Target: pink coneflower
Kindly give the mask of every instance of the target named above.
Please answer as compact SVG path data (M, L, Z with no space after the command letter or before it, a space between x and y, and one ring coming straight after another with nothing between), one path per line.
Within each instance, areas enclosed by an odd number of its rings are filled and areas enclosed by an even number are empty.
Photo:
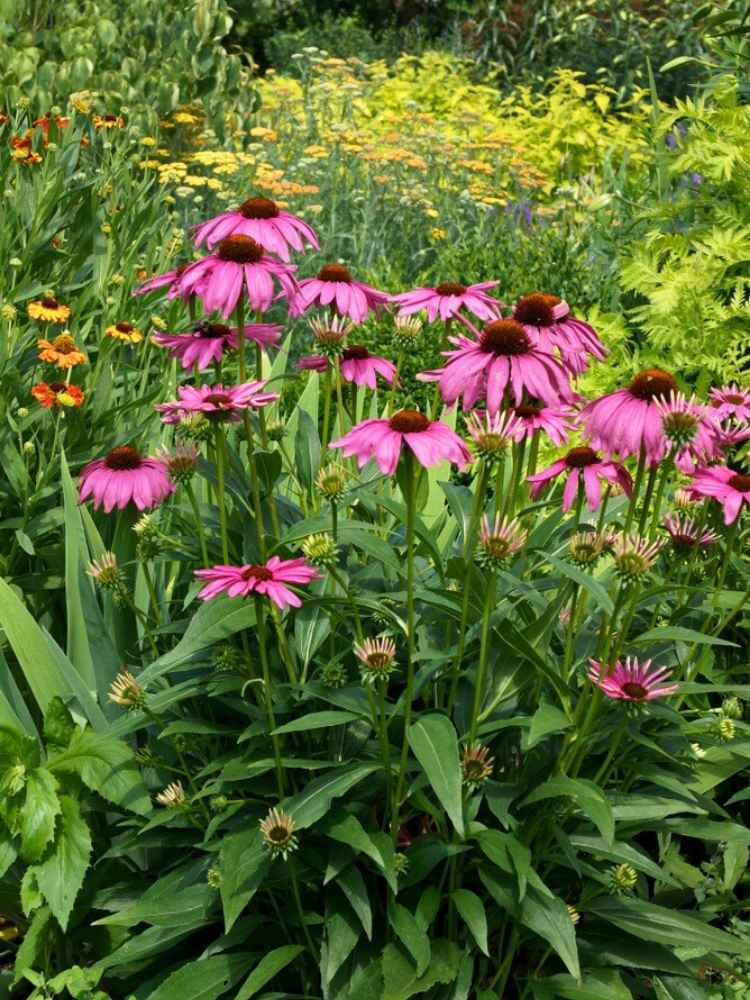
M250 308L263 312L269 309L275 295L274 278L280 287L279 296L288 298L290 302L299 289L293 276L296 266L283 263L266 255L261 245L248 236L237 235L225 238L218 245L215 252L187 266L179 278L175 287L181 296L194 293L202 300L205 311L221 310L225 319L234 310L243 293L243 286Z
M345 341L354 328L353 324L343 316L335 315L329 318L314 317L309 320L309 325L312 331L317 349L329 356L337 356L342 352Z
M278 400L280 396L276 393L263 391L265 383L261 381L252 381L237 386L227 387L222 385L182 386L177 389L179 399L170 402L154 405L157 412L163 413L162 422L169 424L179 423L185 414L198 413L210 420L225 422L236 422L240 420L240 411L250 408L260 408Z
M623 532L612 533L609 541L612 551L616 573L627 583L637 583L653 568L665 543L663 540L650 541L637 535Z
M524 392L553 406L561 402L570 403L575 398L562 365L554 356L533 346L522 325L513 320L496 320L487 325L481 333L465 321L477 336L476 341L462 335L448 339L456 345L456 350L443 352L449 359L442 369L422 373L416 377L422 381L437 381L444 402L450 406L462 395L464 411L470 409L480 398L485 397L487 408L492 415L500 409L506 390L512 395L517 405L523 404Z
M512 519L496 517L492 521L487 515L483 515L482 526L476 554L477 561L482 565L491 569L501 568L509 558L525 546L528 536L528 532L516 518Z
M539 404L526 403L511 408L510 412L518 418L514 432L514 437L517 442L531 437L540 430L544 431L553 443L559 447L566 442L573 428L572 419L574 411L569 407L556 407Z
M302 558L283 560L274 555L264 565L250 564L240 566L220 565L195 571L195 577L207 582L198 594L199 599L208 600L225 591L229 597L248 596L251 592L266 596L283 611L287 606L300 607L303 601L285 584L307 584L320 577L318 570L310 565Z
M105 513L110 513L114 507L122 510L132 501L140 511L157 506L174 491L175 486L169 477L166 464L159 459L142 456L136 449L129 446L119 446L112 449L104 458L96 460L86 465L81 474L79 498L81 502L93 495L95 509L103 506Z
M393 296L391 300L399 305L398 316L403 317L425 309L429 323L439 318L444 321L460 316L460 312L463 307L483 321L490 321L500 316L500 304L498 300L487 294L486 290L497 285L497 281L489 281L466 286L460 283L445 282L433 287L421 287Z
M647 462L652 465L662 460L670 447L662 426L662 421L656 401L677 391L677 385L672 375L659 369L647 369L638 374L627 388L618 390L586 405L581 412L581 420L591 439L592 446L610 453L617 452L624 458L640 452L642 446L645 450Z
M601 501L601 490L600 477L611 483L619 485L627 496L631 496L633 484L630 474L624 466L611 460L604 459L589 447L574 447L564 456L539 473L527 477L527 481L531 484L531 496L535 499L547 483L559 475L566 473L567 477L563 493L563 511L568 511L578 495L579 484L583 484L589 510L593 511L597 509Z
M316 371L321 373L327 371L329 362L328 358L324 355L313 354L300 357L296 363L296 368L303 370L309 370Z
M255 197L247 200L235 210L222 213L195 227L195 245L200 246L204 241L210 248L227 237L237 235L248 236L266 250L277 255L283 262L290 259L289 247L303 253L305 242L315 249L319 248L318 239L313 229L299 217L282 210L273 200L263 197Z
M518 299L513 310L512 318L522 324L535 346L551 353L558 349L565 367L574 374L584 373L588 367L587 354L603 361L607 352L593 328L588 324L570 315L570 307L566 302L553 295L536 292Z
M693 519L685 515L671 514L664 518L663 524L676 548L682 550L691 549L697 546L707 546L713 544L719 540L719 535L711 530L701 530Z
M290 299L290 315L299 316L316 303L321 306L331 305L341 316L348 316L356 325L364 322L370 310L376 312L391 299L389 295L361 282L355 281L347 268L340 264L329 264L322 267L316 277L304 279L299 282L299 290L293 299Z
M181 293L179 289L179 281L189 264L185 263L173 270L157 275L146 281L134 289L132 293L135 296L139 296L160 288L168 287L169 291L168 298L174 298L180 296L184 301L188 301L195 290L185 293Z
M492 415L486 412L470 411L465 418L466 425L475 454L489 462L494 462L505 452L508 442L514 439L519 419L510 412Z
M750 504L750 475L737 472L727 467L714 466L699 471L695 474L690 485L690 492L695 497L710 497L722 504L724 511L724 520L725 524L733 523L736 519L743 503Z
M345 381L354 383L359 386L366 386L372 390L376 389L376 375L380 375L390 386L396 377L396 368L393 363L382 357L370 354L365 346L357 345L352 345L344 349L341 355L341 374Z
M179 334L154 334L152 338L154 342L168 350L171 356L180 359L183 369L188 369L195 365L202 371L213 362L219 362L228 348L238 350L239 342L237 328L203 321L195 326L191 331ZM245 338L267 348L277 346L281 330L280 326L272 324L253 324L244 326Z
M750 390L740 389L737 385L733 384L725 387L711 389L709 393L710 405L721 420L729 417L743 421L750 421Z
M643 702L674 694L678 689L678 684L663 684L671 675L671 670L667 668L650 669L652 660L648 659L641 664L636 657L628 657L624 663L618 659L609 673L598 661L590 659L589 679L601 689L608 698L636 702Z
M714 429L715 441L719 448L724 449L730 448L742 443L750 439L750 424L745 422L737 423L717 424Z
M461 438L440 421L432 421L417 410L401 410L389 419L371 419L363 421L338 440L331 442L330 447L341 447L346 457L356 456L360 469L374 456L383 474L389 475L395 473L404 441L411 450L419 463L425 467L431 467L445 459L463 467L471 461L471 455Z

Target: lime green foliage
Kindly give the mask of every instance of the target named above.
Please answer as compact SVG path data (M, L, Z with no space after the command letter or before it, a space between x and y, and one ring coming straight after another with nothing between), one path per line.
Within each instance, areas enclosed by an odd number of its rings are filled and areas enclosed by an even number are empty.
M750 108L738 102L735 82L725 77L708 93L696 99L678 102L675 109L661 115L657 135L662 142L667 134L675 137L678 146L672 154L665 150L660 159L663 195L645 205L640 218L649 226L626 250L622 270L622 285L641 301L630 314L643 332L644 352L651 357L660 357L687 376L702 368L723 381L742 378L747 365L747 334L750 309L748 290L750 283L750 212L746 198L750 173Z

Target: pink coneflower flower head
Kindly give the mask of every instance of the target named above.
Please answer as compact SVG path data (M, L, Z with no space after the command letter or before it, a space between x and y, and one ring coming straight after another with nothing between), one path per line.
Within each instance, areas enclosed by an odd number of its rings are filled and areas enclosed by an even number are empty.
M670 536L672 542L676 549L683 552L691 550L698 546L710 546L719 540L719 535L711 530L701 530L693 519L685 515L671 514L664 518L663 524Z
M722 504L724 512L724 524L732 524L738 516L743 503L750 504L750 475L743 473L739 473L732 469L720 466L714 466L699 471L695 474L690 485L690 492L695 497L710 497Z
M477 411L470 411L465 418L466 427L470 437L473 450L477 457L481 458L490 463L495 462L504 454L509 441L513 440L520 420L510 412L499 414L491 415L485 411L482 415Z
M172 298L176 297L180 294L178 288L180 278L188 266L188 263L184 263L175 269L153 277L149 279L134 289L132 293L135 297L146 294L151 291L165 287L169 287L169 297ZM181 296L186 301L189 299L192 292Z
M155 334L151 337L155 343L167 349L171 356L179 359L184 370L196 365L201 372L213 362L219 362L227 349L237 349L239 345L237 329L229 326L204 321L194 326L191 331L179 334ZM266 347L277 346L282 327L272 324L253 324L245 326L245 338Z
M617 452L623 458L640 452L644 448L648 464L654 465L663 459L668 449L668 442L662 426L662 419L656 402L677 390L677 385L672 375L660 369L648 369L639 373L627 388L618 390L589 403L583 408L580 418L588 433L593 447L609 453Z
M328 368L329 362L327 357L322 354L314 354L300 357L296 363L296 368L300 370L309 370L316 371L320 373L325 372Z
M716 443L719 448L724 449L732 448L750 439L750 424L746 422L741 422L735 423L731 423L717 424L714 428L714 434Z
M737 385L733 384L725 387L711 389L709 393L710 405L720 419L732 418L742 421L750 421L750 390L740 389Z
M79 496L81 503L93 495L94 508L103 507L105 513L110 513L114 508L123 509L132 501L140 511L157 506L174 491L175 487L169 476L166 464L157 458L144 457L136 449L129 446L119 446L112 449L104 458L98 459L86 465L81 474Z
M377 313L384 304L390 301L389 295L361 282L355 281L346 267L337 263L323 266L316 277L300 280L298 293L290 301L290 315L299 316L314 305L330 306L341 316L348 316L356 325L364 322L370 310Z
M476 553L476 559L479 564L491 569L498 569L503 567L510 558L524 546L528 537L528 533L517 519L511 519L496 517L492 520L485 514L482 520L482 525L479 544Z
M251 238L264 249L275 254L285 262L290 260L290 248L298 252L304 252L304 243L317 249L320 245L313 229L299 217L282 210L273 200L263 197L256 197L245 200L236 210L222 213L195 227L195 245L200 246L204 241L209 249L227 237L239 235Z
M366 347L359 345L351 345L344 349L341 355L341 374L345 381L354 383L359 386L366 386L372 390L376 389L376 377L378 373L390 386L396 377L396 368L393 363L382 357L370 354Z
M438 318L444 321L460 316L461 310L465 309L483 321L490 321L500 316L500 304L498 300L487 294L487 290L496 286L496 280L469 285L453 282L445 282L433 287L422 287L392 296L392 301L399 305L398 316L404 317L425 309L429 322L433 322Z
M222 385L182 386L177 389L179 399L161 404L156 404L154 408L163 415L162 422L169 424L179 423L186 414L197 413L211 421L226 422L236 422L241 419L240 412L249 408L260 408L278 400L280 396L276 393L263 391L265 385L264 381L253 381L229 388Z
M392 638L385 636L364 639L362 643L354 643L353 650L355 655L362 665L362 681L369 685L379 682L386 682L395 668L396 646Z
M422 466L431 467L446 459L462 468L471 461L471 455L461 438L447 426L438 421L432 421L426 416L417 410L401 410L388 419L368 419L357 425L341 438L331 442L330 447L341 448L345 457L356 456L360 469L374 456L383 474L390 475L396 471L403 444L407 446Z
M488 411L494 415L500 408L506 391L510 393L518 406L524 402L524 392L553 406L562 402L571 403L575 398L569 384L567 375L560 362L551 354L536 348L520 323L503 319L490 322L481 333L465 321L478 338L474 340L462 335L448 338L457 348L443 353L449 360L442 369L422 373L416 377L422 381L437 381L444 402L450 406L462 395L464 410L471 409L480 398L484 397Z
M330 357L339 355L344 348L345 340L354 328L353 324L343 316L335 315L329 318L314 317L308 321L315 340L316 346L322 353Z
M688 510L700 501L697 498L693 496L689 488L682 488L682 487L675 490L673 500L675 506L682 510Z
M624 466L614 461L602 458L590 447L574 447L562 458L554 462L542 471L526 478L531 485L531 495L535 500L548 482L560 475L567 475L563 493L563 511L568 511L578 495L579 486L583 486L589 511L597 510L601 501L601 487L600 478L608 482L619 485L627 496L631 496L633 484L630 474Z
M675 448L687 445L693 442L698 434L704 414L704 408L698 405L694 395L688 399L683 393L671 391L668 396L653 400L662 421L662 427L665 435Z
M651 659L640 663L636 657L628 657L623 664L619 659L609 672L597 661L590 659L589 679L595 684L611 699L641 703L674 694L678 689L678 684L663 684L671 675L671 670L667 668L651 669Z
M655 563L665 543L662 539L652 542L636 535L618 531L611 536L610 543L614 559L615 571L625 582L632 583L638 582L648 573Z
M516 442L533 437L540 430L544 432L556 446L560 446L566 442L573 429L572 417L574 412L571 407L557 407L531 403L524 403L518 406L512 407L510 411L517 419L514 435Z
M250 237L241 235L225 237L217 246L215 252L194 263L188 265L178 280L177 287L179 294L195 293L202 300L205 311L220 310L226 319L231 313L244 294L252 310L264 312L269 309L275 296L275 281L280 288L279 296L291 299L299 289L293 276L296 266L283 263L266 255L262 246Z
M310 565L302 557L284 561L274 555L264 565L251 564L239 566L220 565L195 571L195 577L207 583L198 594L199 599L208 600L225 591L229 597L246 597L253 592L268 597L283 611L287 606L301 607L301 598L286 584L307 584L320 577L318 570Z
M603 361L607 353L597 334L590 325L570 315L570 307L566 302L553 295L536 292L518 299L513 310L512 318L522 324L536 346L551 353L558 348L565 368L576 375L585 372L588 367L587 354Z

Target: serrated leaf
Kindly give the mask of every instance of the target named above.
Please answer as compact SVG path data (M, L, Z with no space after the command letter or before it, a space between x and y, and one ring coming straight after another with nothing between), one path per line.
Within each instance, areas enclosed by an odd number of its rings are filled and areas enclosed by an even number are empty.
M463 808L461 788L462 782L456 731L450 719L443 715L435 713L423 716L410 726L407 734L409 744L438 799L448 815L459 837L464 836Z
M25 800L17 816L17 832L21 840L21 854L28 861L38 860L54 837L56 817L61 814L61 803L57 793L58 783L52 774L44 768L38 768L27 773L25 785Z
M487 921L484 906L481 900L476 894L469 890L461 888L454 891L451 897L461 918L469 929L479 948L485 955L489 956L487 937Z
M427 971L420 978L416 974L414 964L400 946L393 944L386 945L381 961L384 983L382 1000L408 1000L413 996L429 991L439 983L448 984L454 981L458 973L461 956L461 951L457 945L443 939L437 939L431 942L432 957Z
M17 951L14 966L14 983L19 982L26 970L34 967L45 949L52 919L52 915L48 907L43 907L35 913Z
M60 796L61 814L53 846L50 854L35 867L37 883L54 916L64 931L77 896L82 886L92 850L92 842L88 827L81 815L77 801L69 796Z
M51 771L75 772L87 786L109 801L140 815L147 815L153 810L150 797L134 761L133 753L126 743L90 729L76 729L67 749L49 759L48 764Z

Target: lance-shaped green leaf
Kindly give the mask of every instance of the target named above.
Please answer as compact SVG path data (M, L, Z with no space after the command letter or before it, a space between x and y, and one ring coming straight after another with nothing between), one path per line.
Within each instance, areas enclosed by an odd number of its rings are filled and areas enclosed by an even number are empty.
M448 815L456 831L461 838L464 834L463 811L461 790L462 780L456 731L450 719L443 715L434 713L423 716L410 726L407 735L409 744L438 799Z

